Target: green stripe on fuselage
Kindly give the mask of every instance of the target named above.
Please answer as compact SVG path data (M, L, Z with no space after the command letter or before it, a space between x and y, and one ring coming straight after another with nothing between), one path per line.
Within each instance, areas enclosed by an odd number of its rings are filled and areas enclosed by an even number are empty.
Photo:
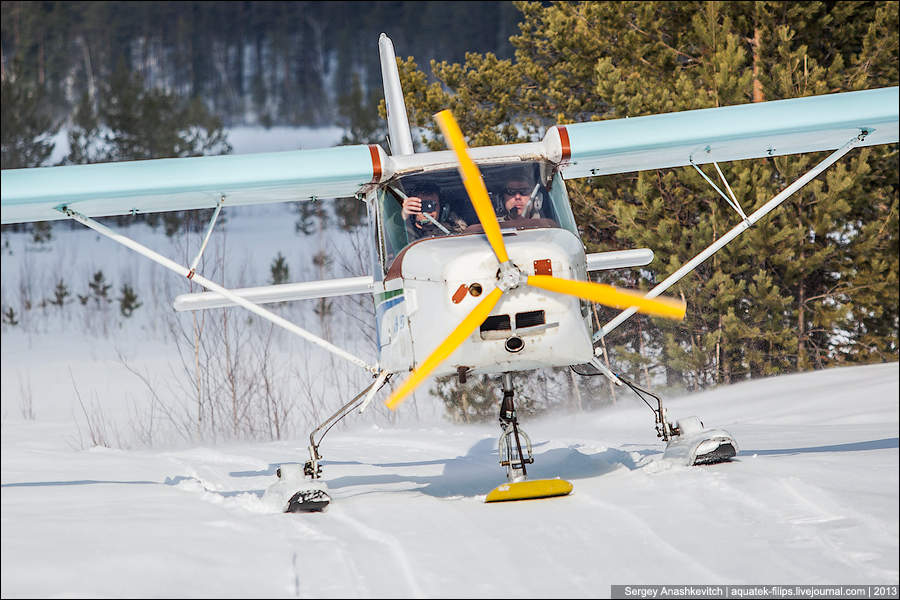
M377 292L373 294L374 300L376 306L392 298L403 294L403 289L401 289L383 292Z

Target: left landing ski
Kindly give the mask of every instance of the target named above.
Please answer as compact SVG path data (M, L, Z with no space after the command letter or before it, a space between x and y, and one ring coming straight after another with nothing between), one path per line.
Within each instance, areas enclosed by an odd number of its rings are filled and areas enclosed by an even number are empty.
M313 480L306 477L303 472L303 466L298 464L286 464L279 467L277 471L278 480L267 488L263 496L263 502L284 512L320 512L326 509L331 500L327 492L327 484L321 480Z
M485 502L497 502L544 498L567 495L572 491L573 487L572 483L557 478L556 479L528 480L502 484L486 495Z

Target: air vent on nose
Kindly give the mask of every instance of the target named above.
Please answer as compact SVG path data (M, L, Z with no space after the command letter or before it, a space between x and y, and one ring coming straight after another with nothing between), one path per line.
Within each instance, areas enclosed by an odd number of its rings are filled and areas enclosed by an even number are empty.
M481 324L480 331L483 332L490 331L511 330L511 321L509 315L493 315L495 316L490 316Z
M517 313L516 316L516 328L519 329L545 324L545 314L543 310L532 311Z

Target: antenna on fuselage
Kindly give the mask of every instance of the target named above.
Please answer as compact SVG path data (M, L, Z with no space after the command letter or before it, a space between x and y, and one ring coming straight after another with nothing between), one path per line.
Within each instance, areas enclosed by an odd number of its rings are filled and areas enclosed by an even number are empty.
M392 155L412 155L414 151L406 108L398 71L393 43L386 34L382 33L379 38L379 50L387 114L388 130Z

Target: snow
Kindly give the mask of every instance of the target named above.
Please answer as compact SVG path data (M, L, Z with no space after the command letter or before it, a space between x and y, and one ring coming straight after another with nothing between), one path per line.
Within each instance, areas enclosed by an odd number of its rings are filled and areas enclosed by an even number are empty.
M231 145L233 154L244 154L264 152L272 152L333 147L339 144L344 132L342 128L335 126L316 127L286 126L276 126L266 129L262 127L241 125L226 128L226 138ZM69 132L68 128L62 128L50 138L54 145L53 149L45 164L49 166L58 164L67 156L70 148L68 137Z
M234 154L283 151L302 149L326 148L338 145L344 133L343 129L337 126L325 127L296 127L278 126L267 129L250 126L236 126L228 129L227 133L228 141L232 145Z
M72 422L64 419L26 420L5 414L2 423L2 597L348 597L605 596L611 584L898 583L898 365L894 363L815 372L743 383L669 401L672 415L699 415L707 425L726 428L743 448L737 459L728 464L689 468L662 461L662 444L654 439L650 410L634 401L579 415L556 415L523 423L536 445L532 477L564 477L575 484L569 497L501 504L483 504L485 494L504 479L497 462L495 425L432 425L383 428L355 415L352 427L331 432L323 447L326 476L334 502L324 514L284 515L261 500L278 464L305 461L305 439L221 444L174 449L122 450L72 447Z

